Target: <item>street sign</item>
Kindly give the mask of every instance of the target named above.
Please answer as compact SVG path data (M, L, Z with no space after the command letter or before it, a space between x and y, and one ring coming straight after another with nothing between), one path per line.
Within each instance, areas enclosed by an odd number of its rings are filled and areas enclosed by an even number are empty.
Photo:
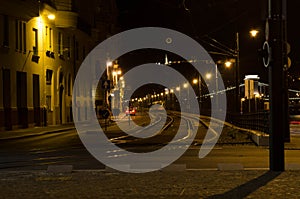
M270 57L271 57L270 53L270 49L269 45L267 41L265 41L263 45L263 63L265 67L268 67L270 62Z

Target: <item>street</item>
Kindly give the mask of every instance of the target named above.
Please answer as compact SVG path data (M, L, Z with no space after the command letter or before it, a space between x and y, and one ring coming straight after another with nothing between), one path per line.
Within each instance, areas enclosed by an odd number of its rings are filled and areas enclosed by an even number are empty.
M69 131L57 132L35 136L13 139L1 140L0 153L1 157L0 164L0 170L43 170L47 169L48 165L72 165L75 170L105 169L105 166L93 157L85 148L75 130L67 130ZM198 143L203 139L206 132L205 128L200 126L197 134L194 141L190 147L178 142L176 146L188 148L184 155L173 163L175 165L183 165L187 169L217 169L219 164L241 164L244 169L269 169L269 151L267 146L257 146L250 141L246 136L230 140L225 127L219 141L208 155L204 159L199 159L198 156L201 144ZM173 137L174 129L178 128L177 118L167 130L153 138L145 139L147 141L136 140L129 137L124 137L124 133L121 132L113 126L108 128L107 136L115 142L122 150L109 152L109 155L114 158L118 158L120 154L124 155L133 151L146 153L150 151L154 151L163 146ZM299 141L298 127L294 125L291 130L292 138L291 143L287 143L285 152L286 166L295 165L300 165L300 148L294 143ZM143 116L136 116L133 121L143 122Z

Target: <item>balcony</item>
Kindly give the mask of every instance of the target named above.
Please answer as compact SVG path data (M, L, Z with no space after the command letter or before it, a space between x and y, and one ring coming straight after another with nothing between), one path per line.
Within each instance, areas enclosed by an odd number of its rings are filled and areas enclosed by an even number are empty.
M55 0L55 5L57 10L56 13L56 17L55 24L57 27L64 28L76 28L77 26L77 21L78 15L76 7L74 3L73 2L75 1L67 0Z
M14 16L20 19L25 21L29 21L32 17L37 17L39 14L39 9L38 1L34 0L30 0L24 1L20 0L17 0L13 1L1 1L0 12L1 13L10 16Z
M56 15L55 24L57 27L64 28L75 28L77 27L77 23L78 13L71 11L63 11L57 10Z

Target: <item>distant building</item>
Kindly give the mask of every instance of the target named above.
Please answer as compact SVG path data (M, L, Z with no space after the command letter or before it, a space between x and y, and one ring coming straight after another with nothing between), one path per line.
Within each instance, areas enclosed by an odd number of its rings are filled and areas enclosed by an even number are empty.
M250 99L251 99L255 98L255 94L256 95L259 93L258 88L258 81L260 78L256 75L246 75L244 80L245 84L245 98Z
M112 11L114 7L113 1L97 0L80 1L72 0L12 0L8 1L4 0L0 0L1 7L0 8L0 129L26 128L30 126L53 125L72 122L72 106L77 106L80 110L85 102L84 98L80 98L79 103L72 104L73 82L79 67L84 59L94 46L111 34L115 31L115 20L105 10L107 5ZM82 110L81 119L88 119L87 114L89 110ZM87 90L77 91L77 95L82 95L87 96Z

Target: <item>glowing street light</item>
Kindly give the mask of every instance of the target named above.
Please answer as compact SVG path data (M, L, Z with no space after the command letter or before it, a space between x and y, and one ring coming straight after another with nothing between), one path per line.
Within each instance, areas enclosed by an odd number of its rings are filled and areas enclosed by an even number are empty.
M224 63L226 68L230 68L232 66L232 62L231 61L227 61Z
M243 103L246 99L245 98L241 98L241 101L240 112L243 113Z
M197 84L198 83L198 79L193 79L193 84Z
M55 20L55 15L54 14L50 14L47 16L49 20Z
M260 31L254 29L250 31L249 32L251 36L252 37L256 37L259 32Z
M205 79L211 79L212 78L212 74L210 73L206 73L205 77L207 78Z

